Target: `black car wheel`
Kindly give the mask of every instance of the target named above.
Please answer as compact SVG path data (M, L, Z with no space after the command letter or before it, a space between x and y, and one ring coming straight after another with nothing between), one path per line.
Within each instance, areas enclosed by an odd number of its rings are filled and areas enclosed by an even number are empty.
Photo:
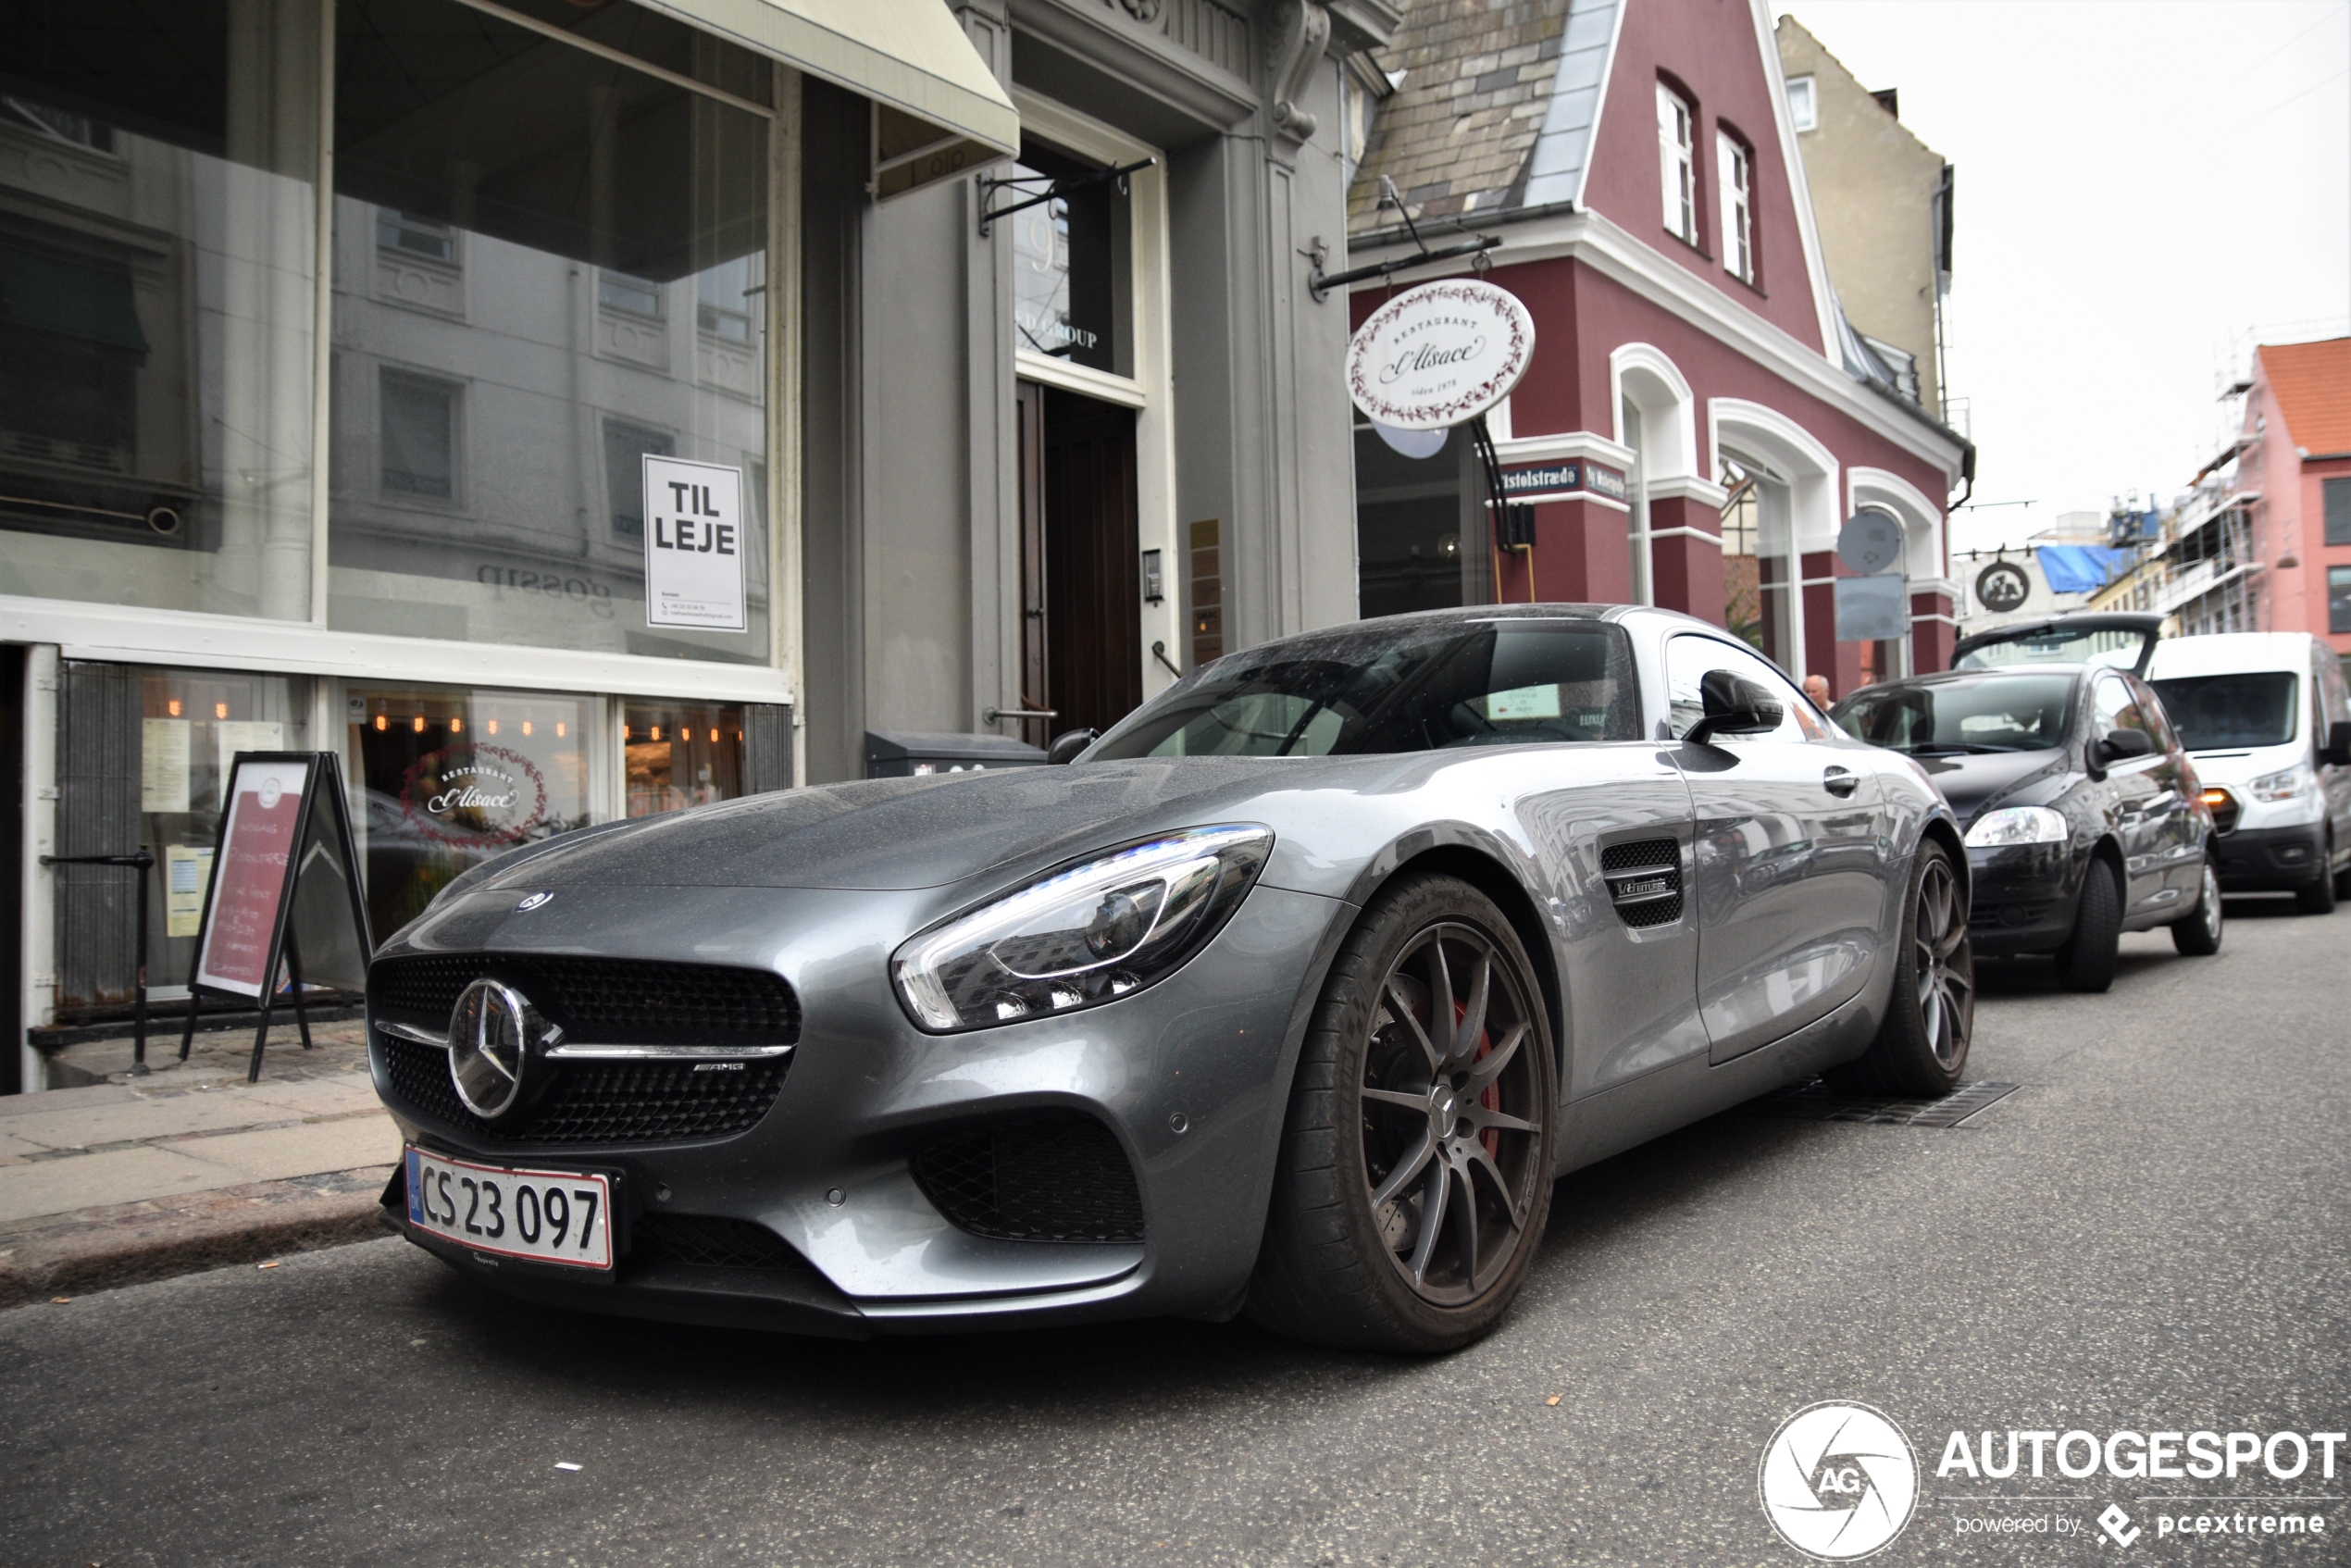
M1298 1067L1265 1234L1247 1309L1258 1323L1293 1337L1368 1349L1428 1353L1453 1350L1484 1335L1499 1320L1526 1276L1549 1211L1558 1099L1547 1014L1523 948L1508 921L1481 891L1450 877L1419 876L1393 885L1371 904L1336 959Z
M2198 903L2183 918L2170 927L2176 951L2185 955L2208 956L2219 952L2223 932L2222 897L2216 866L2208 858L2203 865Z
M1966 898L1948 851L1931 839L1922 843L1911 871L1896 975L1885 1017L1867 1053L1833 1075L1840 1085L1860 1092L1936 1097L1952 1091L1963 1072L1971 1045L1975 985Z
M2299 912L2307 915L2330 915L2338 905L2338 886L2327 867L2332 856L2332 844L2327 842L2322 849L2320 874L2318 879L2296 890L2296 902Z
M2119 875L2107 860L2093 857L2086 870L2073 930L2055 954L2060 984L2068 989L2100 994L2110 988L2118 964L2122 903Z

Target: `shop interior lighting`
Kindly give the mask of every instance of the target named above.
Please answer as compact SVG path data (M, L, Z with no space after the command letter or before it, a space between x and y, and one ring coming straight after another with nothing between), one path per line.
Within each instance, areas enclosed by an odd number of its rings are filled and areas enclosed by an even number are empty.
M382 715L377 715L373 720L375 729L379 732L385 731L387 728L387 716Z
M463 732L464 724L461 717L453 716L450 721L450 729L453 734Z
M522 722L522 732L524 736L528 737L533 734L533 722L527 719Z
M413 730L417 733L422 733L427 726L423 716L419 715L413 719Z
M169 716L178 717L181 716L182 710L182 704L180 699L170 699L168 703L168 713Z
M492 718L487 721L487 729L489 734L495 735L499 732L499 720Z
M225 702L215 703L215 718L220 720L226 720L229 716L229 707Z
M566 735L567 727L564 722L558 721L556 728L556 736L561 739Z

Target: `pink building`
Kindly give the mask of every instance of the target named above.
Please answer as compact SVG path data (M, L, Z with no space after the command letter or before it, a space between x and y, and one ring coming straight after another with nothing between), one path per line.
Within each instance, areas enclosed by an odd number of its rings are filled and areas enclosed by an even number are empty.
M1532 370L1493 424L1512 495L1534 503L1536 541L1531 552L1498 550L1484 516L1482 486L1459 441L1435 459L1399 457L1366 426L1356 441L1362 613L1447 604L1536 599L1655 603L1739 630L1794 674L1824 673L1838 695L1876 676L1947 665L1957 594L1947 571L1947 507L1972 467L1972 448L1901 393L1898 380L1846 322L1824 270L1770 17L1761 0L1553 0L1499 8L1421 0L1379 63L1403 79L1377 108L1355 187L1350 267L1416 255L1394 205L1376 205L1385 176L1433 249L1498 234L1487 279L1517 294L1533 313L1539 339ZM1881 643L1837 640L1835 540L1843 521L1864 505L1888 510L1903 523L1909 634ZM1358 323L1390 292L1375 281L1355 287ZM1458 260L1398 273L1397 287L1462 269Z
M2254 511L2255 559L2268 567L2269 591L2257 591L2257 604L2266 599L2267 616L2257 614L2255 629L2325 633L2339 654L2351 654L2351 337L2314 342L2260 346L2256 355L2233 493Z

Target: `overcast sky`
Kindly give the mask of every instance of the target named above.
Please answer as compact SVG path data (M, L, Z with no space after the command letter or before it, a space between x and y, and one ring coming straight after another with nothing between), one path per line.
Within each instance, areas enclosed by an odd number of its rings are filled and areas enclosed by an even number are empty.
M1870 89L1898 88L1902 120L1957 168L1954 281L1947 316L1951 394L1972 400L1979 503L2035 502L1962 513L1952 536L1956 549L2021 540L2067 510L2098 509L2133 490L2170 499L2214 453L2222 435L2215 380L2230 343L2339 335L2351 328L2351 2L2320 0L1799 0L1785 6Z

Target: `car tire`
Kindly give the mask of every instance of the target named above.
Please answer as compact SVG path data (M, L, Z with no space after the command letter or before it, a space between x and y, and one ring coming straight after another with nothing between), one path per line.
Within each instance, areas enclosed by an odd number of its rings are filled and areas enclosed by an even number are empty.
M2297 910L2303 915L2322 915L2332 914L2337 906L2338 890L2335 877L2330 874L2322 862L2320 876L2316 881L2297 889L2295 894Z
M1966 1066L1971 1043L1975 987L1965 890L1948 850L1930 838L1920 844L1908 883L1895 975L1885 1016L1865 1055L1829 1075L1837 1087L1858 1093L1936 1098L1952 1092Z
M2055 955L2060 985L2069 990L2100 994L2109 989L2118 966L2122 902L2118 875L2107 860L2093 857L2086 871L2072 931Z
M1485 1336L1505 1313L1533 1263L1548 1215L1559 1112L1549 1015L1524 950L1509 921L1482 891L1450 876L1412 875L1388 886L1369 904L1335 959L1304 1043L1291 1092L1265 1230L1244 1310L1259 1325L1288 1337L1358 1349L1424 1354L1452 1351ZM1449 993L1448 1028L1430 1028L1439 990Z
M2209 956L2220 952L2223 932L2222 899L2216 865L2208 858L2204 864L2198 902L2184 917L2171 924L2170 928L2176 951L2184 955Z

